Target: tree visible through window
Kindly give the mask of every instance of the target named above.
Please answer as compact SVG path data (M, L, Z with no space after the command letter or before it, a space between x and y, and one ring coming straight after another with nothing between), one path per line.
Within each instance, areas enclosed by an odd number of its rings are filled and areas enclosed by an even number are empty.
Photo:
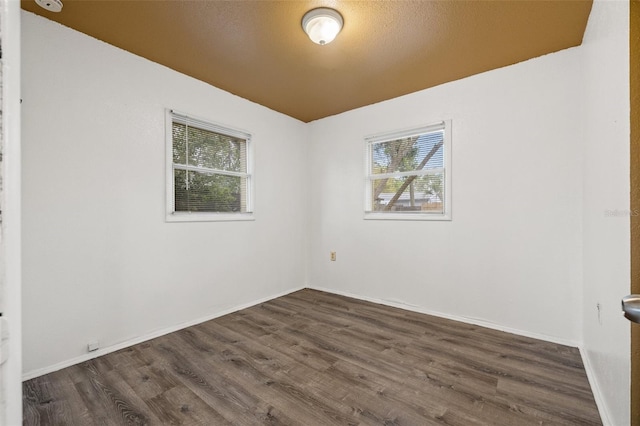
M443 216L450 211L448 207L448 155L449 150L446 123L388 136L377 136L367 140L369 172L367 178L367 212L388 213L420 213Z
M248 170L248 147L249 135L172 113L171 133L173 186L173 212L244 213L250 211L249 196L251 175Z

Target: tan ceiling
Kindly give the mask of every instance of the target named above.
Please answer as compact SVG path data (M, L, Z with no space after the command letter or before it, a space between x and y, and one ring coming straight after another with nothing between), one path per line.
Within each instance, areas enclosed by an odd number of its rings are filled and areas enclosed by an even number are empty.
M281 1L129 0L64 0L63 12L55 14L42 9L32 0L22 0L23 9L39 14L101 40L245 98L306 122L374 103L581 44L591 6L591 0L431 1L351 1L329 0ZM344 17L344 28L333 43L323 46L312 43L300 27L304 12L317 7L334 7Z

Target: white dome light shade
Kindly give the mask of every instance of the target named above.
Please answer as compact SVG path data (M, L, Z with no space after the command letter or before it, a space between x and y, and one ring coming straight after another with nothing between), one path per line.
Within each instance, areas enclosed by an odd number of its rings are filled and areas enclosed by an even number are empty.
M63 4L61 0L35 0L38 5L47 10L52 12L56 12L56 13L61 11L63 7Z
M318 8L310 11L305 14L302 21L302 27L312 41L317 44L324 45L329 43L334 40L337 35L341 30L343 25L343 17L335 10L327 8Z

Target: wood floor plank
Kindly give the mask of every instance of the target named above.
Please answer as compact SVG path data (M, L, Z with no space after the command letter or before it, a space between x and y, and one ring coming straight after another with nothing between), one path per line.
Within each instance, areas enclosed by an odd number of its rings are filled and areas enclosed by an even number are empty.
M340 377L333 372L328 372L324 364L319 368L315 365L307 363L313 356L309 357L308 354L300 354L294 351L290 351L288 345L262 346L264 353L256 354L242 345L237 346L253 359L279 359L278 365L287 365L287 367L270 372L274 380L285 380L289 382L302 382L305 386L305 392L309 393L323 403L332 404L334 408L345 415L352 416L356 418L365 417L382 419L387 417L383 414L377 414L381 407L381 403L369 405L375 409L359 408L359 404L351 405L349 400L355 393L361 396L368 391L372 391L370 388L356 389L353 382L349 380L340 380ZM395 401L395 408L399 409L403 408L403 402ZM409 412L402 417L410 416ZM379 390L373 390L374 394ZM278 349L282 350L278 354Z
M436 351L441 354L443 359L448 361L456 357L460 357L455 364L464 365L473 365L478 369L491 368L481 364L488 358L497 358L495 364L500 366L500 370L494 371L495 375L513 375L531 382L541 381L560 392L564 390L573 393L580 390L585 391L585 396L591 399L591 393L587 382L582 378L572 381L573 375L565 375L567 363L573 371L576 364L582 367L582 362L553 362L538 355L532 356L530 351L518 352L506 347L499 347L484 345L481 339L457 338L452 338L450 332L434 341L414 338L411 347L403 347L405 356L411 352L416 353L412 348L419 349L420 353L432 353ZM346 342L353 342L358 340L360 335L368 339L372 335L370 331L362 331L368 325L358 325L345 330L329 330L336 338ZM306 311L303 315L312 315L311 319L322 321L327 317L335 317L335 313L314 312L310 314ZM358 343L358 347L363 348L377 343L373 341L363 341ZM321 334L327 334L327 332L315 331ZM447 352L442 353L443 347ZM396 326L394 332L399 331ZM584 371L580 367L577 371ZM395 347L399 346L396 342Z
M123 424L145 425L152 424L159 424L160 422L136 392L127 384L118 371L111 368L104 368L104 358L85 362L81 364L80 376L84 375L85 379L75 385L77 389L82 389L82 397L87 405L94 409L101 405L108 418L112 421L116 419Z
M303 290L28 381L23 384L24 425L120 425L133 424L166 425L490 425L494 426L561 425L602 425L578 349L314 290Z
M64 371L60 371L35 379L25 387L23 396L24 406L24 425L50 424L58 422L68 425L93 425L94 423L88 409L77 392L74 385L68 378Z
M228 375L236 375L237 380L241 380L240 376L244 376L246 386L251 386L256 395L269 395L271 402L275 401L274 406L282 408L287 407L287 411L301 411L297 416L305 416L314 420L314 424L354 424L353 419L338 407L332 406L305 389L300 387L297 382L288 375L288 365L294 365L291 359L283 357L279 358L276 353L263 346L255 345L253 340L247 338L242 344L242 338L238 338L233 347L228 347L223 350L223 356L228 365L223 374ZM229 337L233 336L233 330L228 327L234 324L230 323L226 327L220 326L219 333L225 334L224 328L229 328L226 333ZM253 335L252 330L248 334Z
M154 344L154 348L157 352L157 356L164 361L163 367L177 378L190 390L224 417L227 421L232 423L237 421L241 424L251 424L257 421L252 409L260 401L252 395L251 389L244 389L228 379L215 370L201 366L205 364L193 356L179 344L176 345L175 339L165 335L158 344Z
M148 405L158 418L162 420L163 424L180 425L233 425L212 407L199 398L185 386L178 386L168 390L147 400Z

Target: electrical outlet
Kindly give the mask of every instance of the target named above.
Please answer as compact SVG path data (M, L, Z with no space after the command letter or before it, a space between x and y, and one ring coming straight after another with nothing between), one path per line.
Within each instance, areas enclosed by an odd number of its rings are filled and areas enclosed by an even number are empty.
M333 250L330 254L330 260L332 261L336 261L336 252L334 251Z
M87 344L87 348L88 352L93 352L99 349L100 347L99 343L98 341L94 341Z

